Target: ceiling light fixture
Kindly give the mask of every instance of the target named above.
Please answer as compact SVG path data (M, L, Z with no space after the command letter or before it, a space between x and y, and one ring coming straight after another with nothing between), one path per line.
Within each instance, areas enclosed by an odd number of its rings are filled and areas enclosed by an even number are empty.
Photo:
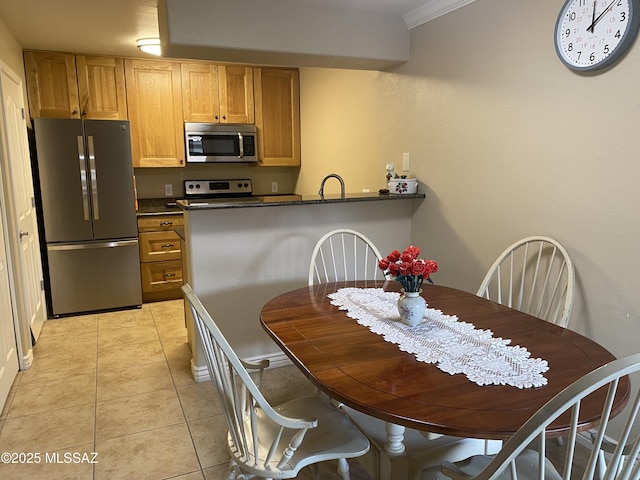
M161 56L161 47L159 38L144 38L137 40L137 48L143 52L151 54Z

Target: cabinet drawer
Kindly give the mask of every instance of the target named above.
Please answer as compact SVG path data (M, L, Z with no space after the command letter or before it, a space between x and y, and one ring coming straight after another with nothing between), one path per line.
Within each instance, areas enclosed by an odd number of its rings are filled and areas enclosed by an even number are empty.
M169 231L179 227L184 227L184 222L183 215L148 215L150 216L138 217L138 228L139 232L162 231Z
M161 231L159 232L145 232L139 234L140 252L140 258L142 262L150 262L174 260L181 260L180 238L174 231Z
M142 288L143 292L155 292L178 289L182 286L183 282L182 273L182 266L180 261L168 261L164 262L141 263Z

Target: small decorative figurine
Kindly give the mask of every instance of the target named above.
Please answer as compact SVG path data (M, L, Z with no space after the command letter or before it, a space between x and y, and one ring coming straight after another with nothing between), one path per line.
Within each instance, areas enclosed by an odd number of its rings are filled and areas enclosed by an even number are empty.
M386 165L386 172L387 170L386 178L388 182L391 178L398 178L398 176L395 172L393 163L390 163Z

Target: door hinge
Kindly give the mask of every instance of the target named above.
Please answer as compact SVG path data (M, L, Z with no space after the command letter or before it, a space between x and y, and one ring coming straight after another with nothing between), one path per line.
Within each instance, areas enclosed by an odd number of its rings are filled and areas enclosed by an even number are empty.
M42 278L40 281L40 285L41 291L45 292L44 291L45 289L44 286L44 281Z
M35 208L36 207L35 198L36 197L32 196L31 199L32 208Z
M21 109L22 120L25 120L25 110L26 109L22 108Z

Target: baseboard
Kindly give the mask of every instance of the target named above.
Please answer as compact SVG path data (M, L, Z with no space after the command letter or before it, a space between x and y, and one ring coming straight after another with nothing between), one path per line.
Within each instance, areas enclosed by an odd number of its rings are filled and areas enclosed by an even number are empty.
M33 365L34 356L33 355L33 348L29 348L28 352L19 359L20 370L25 370L30 369Z
M283 353L275 353L271 354L267 354L244 358L245 361L258 362L266 359L269 361L269 365L268 369L278 368L286 366L292 365L291 360ZM201 383L210 381L210 377L207 366L203 366L195 365L192 358L191 360L191 370L195 383Z

